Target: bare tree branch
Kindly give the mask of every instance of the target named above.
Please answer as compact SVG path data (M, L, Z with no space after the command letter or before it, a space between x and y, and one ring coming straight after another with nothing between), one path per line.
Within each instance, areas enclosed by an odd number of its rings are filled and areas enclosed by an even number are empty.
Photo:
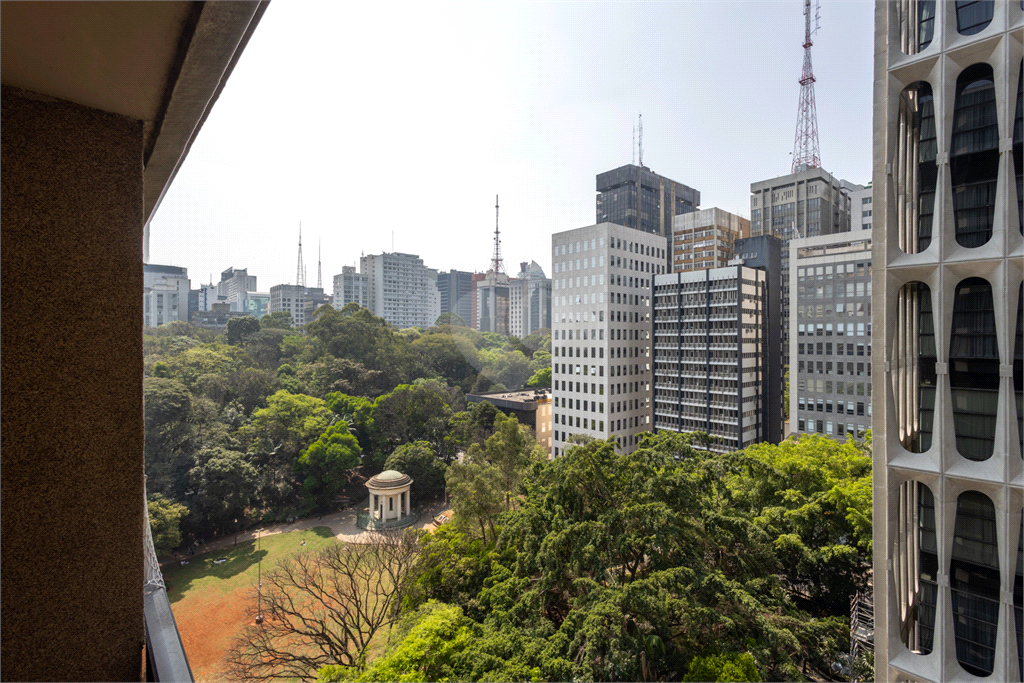
M340 543L330 545L316 552L306 551L283 559L263 577L261 604L264 620L262 624L251 624L235 639L226 656L231 676L244 681L268 681L278 679L314 680L318 669L326 665L338 665L363 669L367 649L377 634L394 623L410 577L410 571L421 546L421 531L379 531L365 544ZM257 613L257 590L254 586L248 616L254 620Z

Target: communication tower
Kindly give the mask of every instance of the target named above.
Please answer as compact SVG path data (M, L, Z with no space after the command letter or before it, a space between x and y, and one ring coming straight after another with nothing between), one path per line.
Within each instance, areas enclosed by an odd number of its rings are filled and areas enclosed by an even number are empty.
M810 168L821 168L818 136L814 88L815 78L813 74L811 51L812 42L811 37L818 30L819 12L820 8L816 0L814 11L815 28L811 28L811 0L805 0L804 16L805 22L804 58L801 78L799 82L801 87L791 173Z

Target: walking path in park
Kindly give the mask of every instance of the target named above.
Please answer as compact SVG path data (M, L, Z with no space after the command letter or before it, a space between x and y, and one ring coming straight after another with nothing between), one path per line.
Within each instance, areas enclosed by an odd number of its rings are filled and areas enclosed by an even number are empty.
M339 512L299 519L291 523L282 523L264 526L262 530L252 529L237 534L237 542L244 542L270 535L320 527L328 527L338 540L351 543L367 543L372 541L373 534L359 528L356 522L357 507L351 507ZM434 530L433 517L447 508L442 502L437 502L422 509L419 520L408 528ZM222 538L206 542L194 549L197 556L236 546L236 536L230 534ZM183 557L179 554L175 556L160 557L161 564L180 561Z

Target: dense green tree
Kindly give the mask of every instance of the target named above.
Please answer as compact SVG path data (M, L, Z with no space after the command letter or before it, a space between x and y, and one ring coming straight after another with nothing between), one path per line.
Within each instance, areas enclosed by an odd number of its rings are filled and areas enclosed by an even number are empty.
M290 334L289 328L262 327L259 331L248 335L244 340L246 350L255 363L267 370L276 370L282 357L281 345L284 338Z
M242 343L243 339L257 332L261 329L261 322L252 316L240 316L229 319L226 330L227 343L236 346Z
M414 480L413 490L419 500L427 501L439 498L443 495L445 482L445 467L439 459L430 444L424 440L400 445L387 459L384 464L384 470L396 470L409 476Z
M262 329L290 329L293 324L293 319L290 312L281 311L277 311L264 315L259 321Z
M147 505L150 528L154 546L157 555L165 555L179 546L182 540L180 529L180 519L189 513L185 505L173 503L161 494L155 493L148 497Z
M460 448L467 448L474 443L482 445L490 435L494 433L495 421L501 413L491 402L484 400L470 404L465 411L461 411L455 414L451 421L451 435Z
M449 384L460 387L465 392L470 390L480 364L478 352L468 328L446 326L433 328L412 343L411 347L420 357L427 368L441 377Z
M747 681L758 682L762 680L755 661L749 653L727 653L723 654L694 657L690 664L688 672L681 680L687 682L734 682Z
M479 524L482 539L487 540L487 529L490 529L492 538L496 538L495 522L499 514L506 509L502 475L498 467L481 461L472 461L464 463L452 462L444 474L452 508L463 522Z
M420 440L427 441L438 455L448 461L454 456L455 448L450 436L449 424L455 412L464 406L464 398L457 388L447 387L443 382L418 380L415 384L398 386L391 392L377 398L374 404L371 443L366 445L378 453L390 453L400 445Z
M144 451L146 472L148 477L147 487L149 491L162 493L170 499L178 499L185 491L187 470L192 466L191 452L193 452L192 397L184 384L174 378L146 377L144 381L145 445Z
M501 487L505 495L505 510L513 507L513 496L524 476L532 466L543 462L547 459L545 449L537 443L528 427L520 425L516 417L499 414L494 421L494 432L483 445L473 444L469 447L466 460L470 463L481 463L496 467L500 474Z
M297 476L303 480L304 507L309 511L326 511L348 483L348 471L360 464L360 449L356 438L350 434L347 423L330 425L303 453L298 460L295 468Z
M227 529L233 520L242 516L251 499L257 473L242 453L221 448L210 448L197 453L197 464L189 472L189 480L194 492L191 502L192 511L207 529Z
M466 321L459 315L453 312L448 312L440 315L435 322L435 326L456 326L467 327Z
M537 371L531 376L526 385L527 387L548 388L552 387L552 367L549 365Z

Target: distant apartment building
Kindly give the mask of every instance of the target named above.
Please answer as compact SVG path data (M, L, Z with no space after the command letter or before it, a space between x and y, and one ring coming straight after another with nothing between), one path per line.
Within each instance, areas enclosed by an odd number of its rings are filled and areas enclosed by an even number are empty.
M534 260L528 264L522 261L518 275L510 280L509 305L509 332L511 336L523 338L539 330L551 327L551 312L552 280L546 276L540 265Z
M306 287L299 285L284 284L271 287L270 292L270 312L286 312L292 315L292 322L294 326L300 326L306 324Z
M608 222L664 237L671 242L674 216L695 211L700 203L700 192L683 184L659 175L643 165L630 164L596 175L596 224Z
M468 326L475 315L472 295L473 285L473 273L453 269L449 272L440 272L437 277L437 286L440 298L441 314L452 312L458 314Z
M796 361L790 368L790 430L795 433L817 433L843 441L849 436L861 437L871 424L872 371L871 365L872 243L870 231L857 231L790 241L790 288L795 305L790 317L790 357Z
M198 311L193 315L192 322L197 327L219 331L226 329L228 323L232 318L243 317L248 317L247 313L243 312L231 311L230 306L227 302L220 302L212 304L210 310L204 310Z
M427 297L429 326L433 326L441 315L442 309L441 294L438 288L438 276L439 274L437 269L427 268Z
M768 305L779 286L778 273L739 264L720 268L661 275L654 277L653 348L653 416L655 429L679 432L706 432L711 438L708 448L715 452L732 452L760 442L778 443L782 438L781 391L781 368L770 350L777 349L781 328L778 309Z
M152 264L144 264L143 270L144 278L144 326L154 327L173 321L188 321L188 315L190 284L186 268Z
M789 242L794 239L850 232L850 189L861 187L840 181L821 168L808 168L786 175L751 184L751 203L750 236L772 235L782 240L782 283L789 283ZM784 288L782 304L782 365L790 365L789 344L790 291Z
M552 235L553 282L552 333L553 454L564 453L569 436L580 433L600 440L614 437L621 452L633 452L643 434L651 431L651 297L654 277L667 271L667 239L659 235L610 223L594 225Z
M246 292L240 303L240 311L259 320L270 312L270 292L254 292Z
M305 297L303 304L304 308L304 318L307 323L313 320L313 313L322 306L326 305L331 306L331 297L325 293L323 288L319 287L307 287Z
M726 266L733 257L735 240L750 236L750 221L744 218L717 208L710 208L678 215L673 218L670 265L672 272L686 272Z
M349 303L355 303L364 308L369 308L369 288L367 275L363 273L357 273L355 266L343 266L342 273L334 276L333 281L333 287L332 306L336 309L341 310Z
M217 285L217 294L230 304L230 310L234 312L246 312L247 305L245 301L247 292L255 292L257 288L257 277L248 275L247 269L236 269L232 267L222 272L220 281Z
M436 287L421 259L415 255L394 252L360 257L360 272L367 277L369 308L372 313L399 329L414 327L427 328L433 325L437 318L430 319L435 310L433 304L434 296L427 287Z
M851 232L856 232L860 230L872 230L872 187L871 182L866 186L848 184L846 181L842 181L843 188L847 191L850 199L851 227Z

